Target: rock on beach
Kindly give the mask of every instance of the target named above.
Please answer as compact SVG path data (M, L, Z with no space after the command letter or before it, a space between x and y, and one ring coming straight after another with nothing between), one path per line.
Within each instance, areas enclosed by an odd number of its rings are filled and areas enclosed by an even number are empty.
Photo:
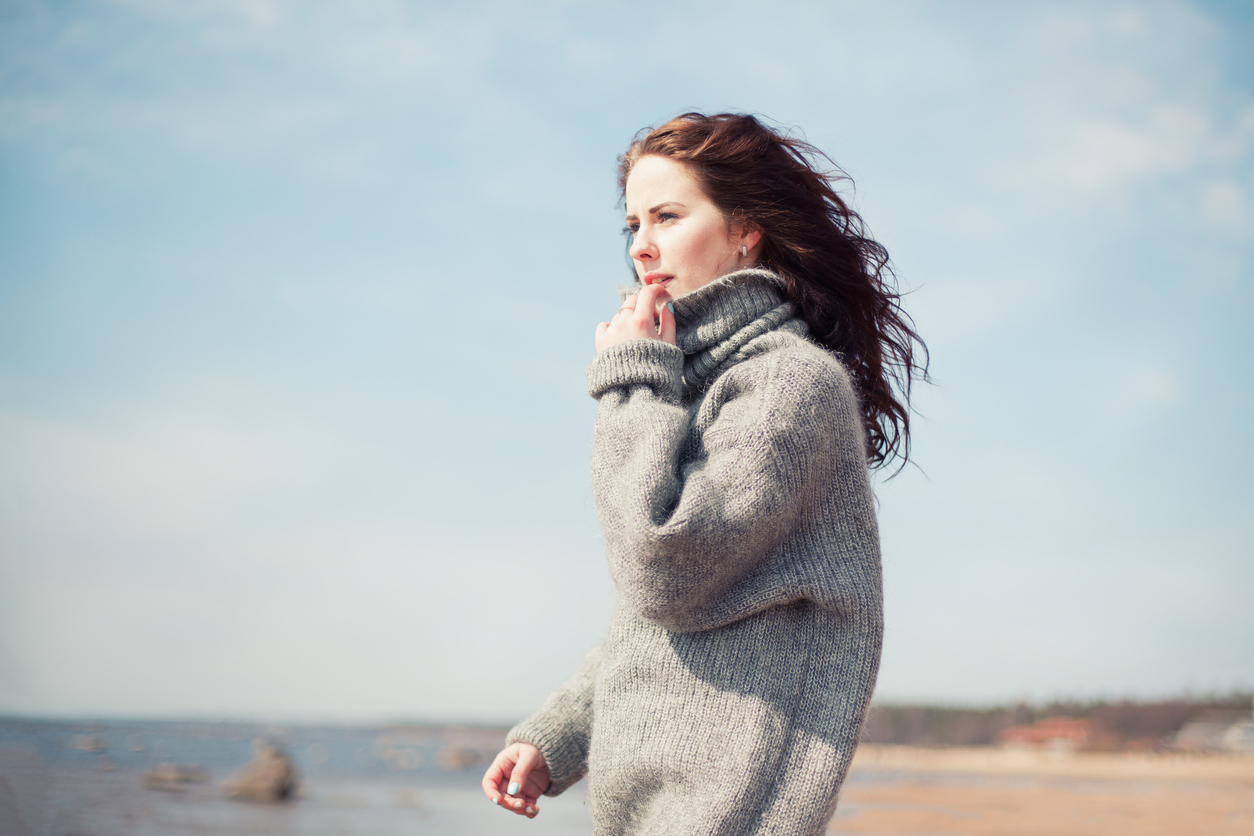
M296 792L296 770L291 760L283 750L273 743L263 738L254 740L252 759L223 782L222 788L228 798L251 801L274 802L291 798Z
M170 763L164 763L144 771L141 776L144 788L150 789L177 792L184 791L190 783L208 783L210 774L204 769L194 765Z

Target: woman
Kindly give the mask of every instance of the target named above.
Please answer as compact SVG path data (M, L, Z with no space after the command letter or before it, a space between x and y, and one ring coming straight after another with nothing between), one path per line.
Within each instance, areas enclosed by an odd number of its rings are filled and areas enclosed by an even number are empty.
M637 139L620 160L619 183L624 195L637 287L610 321L596 327L597 356L588 369L589 391L599 402L593 445L593 490L618 600L606 639L534 715L513 729L482 783L492 803L534 817L540 794L557 795L588 773L588 796L596 834L823 833L857 742L875 680L883 633L878 539L868 469L908 453L908 394L912 376L925 373L925 350L897 302L885 253L813 163L827 159L804 142L775 133L748 115L688 113Z

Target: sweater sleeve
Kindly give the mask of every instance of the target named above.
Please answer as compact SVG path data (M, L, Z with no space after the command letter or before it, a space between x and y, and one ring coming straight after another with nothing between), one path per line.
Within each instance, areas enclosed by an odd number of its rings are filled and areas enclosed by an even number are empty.
M590 650L574 674L548 697L541 709L511 730L507 736L506 745L516 742L530 743L541 751L549 768L552 784L545 794L551 796L559 795L582 778L587 770L587 758L591 736L593 684L601 656L600 645Z
M729 611L725 593L753 570L799 527L801 517L831 483L839 446L850 447L850 433L861 432L855 399L845 371L834 358L803 351L771 351L738 363L718 379L695 416L681 400L683 352L661 341L633 341L606 348L589 367L590 393L599 400L593 447L593 488L612 574L619 590L643 616L677 632L711 629L743 615ZM852 443L860 449L860 435Z

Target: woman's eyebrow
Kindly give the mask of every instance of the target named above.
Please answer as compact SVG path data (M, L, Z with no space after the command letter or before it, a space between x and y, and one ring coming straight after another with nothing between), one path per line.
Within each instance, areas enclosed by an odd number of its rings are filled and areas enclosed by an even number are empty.
M651 215L657 213L667 206L673 206L679 208L687 208L686 204L676 201L667 201L650 208L646 213ZM635 214L628 214L625 220L630 221L638 219Z

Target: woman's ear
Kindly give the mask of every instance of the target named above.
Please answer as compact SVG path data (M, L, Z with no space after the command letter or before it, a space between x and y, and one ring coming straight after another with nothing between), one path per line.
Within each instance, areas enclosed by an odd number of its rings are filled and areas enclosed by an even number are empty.
M762 233L760 228L755 224L746 224L740 231L739 235L741 244L746 247L752 252L758 245L762 238Z

